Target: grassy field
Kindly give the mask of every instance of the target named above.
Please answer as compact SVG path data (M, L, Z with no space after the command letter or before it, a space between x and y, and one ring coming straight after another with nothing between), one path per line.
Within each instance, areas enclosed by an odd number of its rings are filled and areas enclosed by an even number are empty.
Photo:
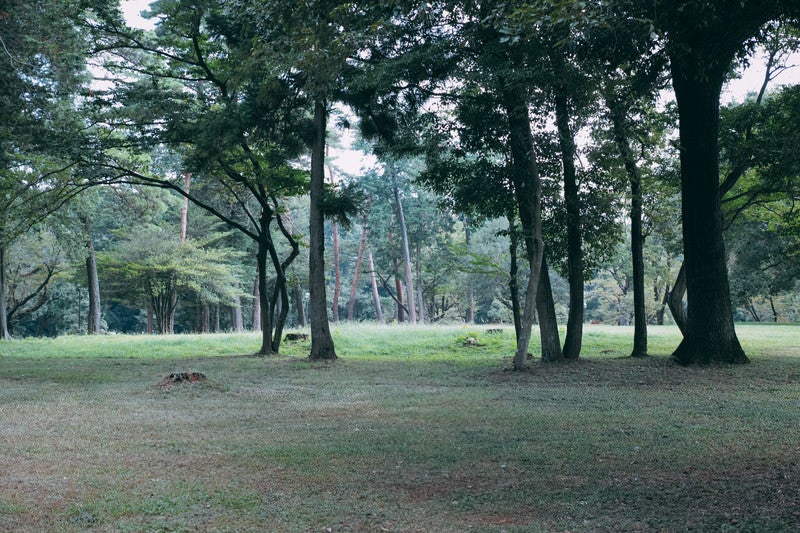
M668 359L679 338L674 328L651 328L651 358L629 359L631 328L586 326L584 358L576 363L547 365L533 361L530 373L509 372L513 332L491 335L482 327L402 327L350 326L333 329L340 360L333 364L307 362L308 344L286 344L280 357L251 357L259 343L256 335L72 337L0 342L0 530L39 531L520 531L792 531L800 528L800 326L744 326L737 329L752 365L681 368ZM158 382L172 371L203 371L208 381L163 387ZM477 338L478 346L464 345L467 337Z

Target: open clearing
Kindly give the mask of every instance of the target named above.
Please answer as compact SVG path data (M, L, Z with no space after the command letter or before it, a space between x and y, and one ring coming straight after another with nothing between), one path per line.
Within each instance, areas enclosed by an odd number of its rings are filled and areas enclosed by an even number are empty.
M0 530L47 531L654 531L666 530L787 531L800 529L800 326L739 326L737 331L752 361L751 365L681 368L668 359L679 338L673 328L650 328L651 358L628 359L632 329L587 326L582 361L548 366L534 361L530 373L507 372L514 346L511 329L490 336L483 327L379 327L363 325L334 328L340 360L332 364L307 362L307 343L285 344L282 357L247 357L259 345L256 335L68 338L0 342ZM160 386L162 379L174 372L200 372L208 379ZM466 345L466 337L476 337L479 345Z

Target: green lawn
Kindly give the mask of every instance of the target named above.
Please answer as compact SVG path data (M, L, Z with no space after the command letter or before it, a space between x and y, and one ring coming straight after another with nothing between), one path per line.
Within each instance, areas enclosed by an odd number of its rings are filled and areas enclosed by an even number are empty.
M257 335L70 337L0 342L0 530L47 531L683 531L792 531L800 525L800 325L742 325L737 328L752 365L681 368L668 359L679 338L674 328L651 328L651 358L630 360L631 328L587 326L582 361L548 366L533 360L530 373L507 372L513 352L512 330L490 336L484 327L380 327L363 325L334 327L339 362L310 364L305 358L308 344L285 344L282 357L252 358L260 343ZM209 381L160 388L162 377L179 370L204 372ZM478 339L478 346L464 345L467 336Z

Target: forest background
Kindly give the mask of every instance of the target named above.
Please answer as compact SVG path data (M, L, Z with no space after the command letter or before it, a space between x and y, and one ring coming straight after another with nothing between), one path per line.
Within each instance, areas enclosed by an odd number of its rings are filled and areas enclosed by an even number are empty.
M594 13L579 9L568 26L553 21L551 42L534 44L517 20L542 14L489 8L491 23L465 10L460 26L446 24L452 5L393 7L386 13L347 13L349 5L312 5L309 13L287 13L278 3L259 9L248 4L163 1L151 5L158 25L146 30L125 27L123 15L104 3L75 5L79 17L64 17L55 4L38 14L16 5L3 11L4 36L4 98L12 103L3 133L2 280L5 336L50 336L91 332L190 332L268 330L263 349L278 351L283 326L307 327L312 297L309 269L324 264L325 316L334 321L518 323L529 277L521 216L491 187L466 189L474 178L488 184L512 157L503 146L512 144L497 127L504 115L479 97L494 80L453 75L469 63L478 71L485 60L504 76L493 57L464 60L450 48L480 37L508 47L545 46L546 68L526 73L533 136L543 184L542 219L554 319L564 325L580 307L580 323L629 324L635 323L633 243L642 242L645 321L652 324L672 323L683 258L677 111L664 65L652 66L666 47L649 48L617 27L614 38L631 38L615 62L594 57L607 35L592 35ZM738 176L721 201L735 321L799 321L796 197L799 91L785 71L797 59L798 36L791 18L778 18L744 42L726 75L732 84L750 62L766 66L746 96L728 99L720 113L720 182ZM629 163L639 172L641 219L633 232ZM324 262L315 258L311 217L324 210ZM324 178L324 209L317 209L307 193L317 167ZM573 262L569 218L577 212L582 265ZM353 23L353 32L328 35L321 29L340 29L329 17ZM572 207L563 175L571 171L578 203ZM624 144L615 123L615 102L623 107ZM241 19L280 21L280 27L265 29ZM319 124L329 140L321 161L319 154ZM553 13L576 4L553 2ZM243 46L261 34L267 44ZM364 166L346 160L363 152ZM551 51L564 51L565 67ZM431 37L423 47L412 35ZM629 89L646 78L646 89ZM315 114L322 102L328 116Z

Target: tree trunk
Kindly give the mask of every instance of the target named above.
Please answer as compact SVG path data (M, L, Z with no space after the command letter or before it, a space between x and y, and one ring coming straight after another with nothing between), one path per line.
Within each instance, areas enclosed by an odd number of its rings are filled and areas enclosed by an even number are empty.
M516 225L512 216L509 216L509 255L510 259L509 278L509 288L513 321L515 333L515 339L519 342L522 326L522 314L519 295L518 262L519 238Z
M541 343L541 359L545 362L552 362L562 360L564 357L561 347L552 289L549 277L549 269L545 258L543 256L540 277L540 281L536 301Z
M574 359L579 357L582 345L584 290L582 235L580 209L580 202L575 164L576 151L573 134L569 122L569 109L566 96L558 91L555 95L556 122L562 158L564 185L564 194L567 217L567 255L569 294L569 308L566 334L563 351L564 358Z
M270 305L268 287L268 282L266 269L269 243L266 240L266 236L263 232L264 220L264 215L262 212L261 219L262 232L258 243L257 258L257 272L258 314L260 319L259 326L261 333L261 346L257 354L266 356L273 354L272 343L272 315Z
M241 304L241 298L238 296L234 296L234 304L231 308L231 322L232 330L238 333L240 333L244 330L243 319Z
M643 200L640 174L628 140L627 118L622 103L612 95L605 99L612 119L615 143L625 168L631 188L630 234L631 240L631 254L633 270L634 326L634 338L631 356L638 357L647 356L647 320L645 298L644 271L644 256L643 252L644 240L642 232L642 206Z
M541 231L541 183L534 151L534 142L530 127L530 120L527 102L522 91L512 91L506 87L503 96L503 104L508 120L510 146L512 165L512 176L519 213L523 229L529 263L529 276L521 324L513 364L514 370L524 370L527 366L527 359L532 327L535 315L535 307L543 254L543 243Z
M7 292L6 269L5 252L6 248L4 243L0 242L0 340L10 340L11 337L9 329L7 312Z
M374 263L372 253L368 252L368 260L370 272L370 278L372 290L373 302L375 309L377 323L383 323L383 317L380 299L376 277Z
M357 257L354 269L353 281L351 287L347 309L347 320L351 322L354 318L356 295L360 276L367 236L367 226L363 224Z
M261 331L261 318L260 277L259 273L262 267L260 265L261 257L257 255L257 260L256 277L253 285L253 299L252 322L252 331Z
M406 297L409 320L413 325L417 322L415 308L415 294L412 276L412 267L408 237L407 229L405 221L404 213L398 187L395 184L393 191L397 210L398 222L400 229L402 241L402 247L405 270L407 297Z
M339 260L339 242L338 223L334 220L332 224L333 246L334 278L334 289L332 301L332 318L335 323L339 323L339 298L341 290L341 270Z
M465 322L469 324L473 324L475 319L475 305L474 288L472 276L468 274L467 277L467 311L465 319ZM471 237L471 231L469 225L469 220L465 220L465 244L467 253L469 254Z
M674 321L683 335L686 335L687 319L686 309L683 300L687 288L685 263L682 263L677 276L673 287L669 292L667 299L667 303Z
M749 362L735 333L722 229L722 220L720 204L718 151L719 99L724 73L723 69L709 69L695 54L672 54L671 61L673 84L679 110L683 237L687 288L687 320L683 340L672 356L681 364L720 362L743 363Z
M304 302L302 286L298 283L293 285L293 294L296 311L297 315L297 319L299 327L305 328L307 325Z
M183 205L181 211L180 241L182 244L186 241L188 229L188 218L189 200L188 196L183 196ZM191 178L191 173L186 172L184 176L184 190L188 195L189 191Z
M86 244L87 250L86 265L89 299L89 304L87 326L87 333L90 335L101 333L101 322L100 291L95 252L93 244L93 236L91 222L86 215L83 220L87 238Z
M327 311L324 260L324 220L322 210L324 179L324 166L326 137L327 110L324 102L317 100L314 105L314 138L311 157L309 248L309 288L310 296L309 309L311 328L311 347L310 360L333 360L337 358L333 341L330 331Z
M419 324L425 324L425 316L422 281L420 244L417 241L416 252L416 265L417 293L416 298L418 307L417 320Z
M397 261L394 259L395 279L396 303L397 303L396 316L398 324L404 322L403 291L403 287L402 282L399 276Z

